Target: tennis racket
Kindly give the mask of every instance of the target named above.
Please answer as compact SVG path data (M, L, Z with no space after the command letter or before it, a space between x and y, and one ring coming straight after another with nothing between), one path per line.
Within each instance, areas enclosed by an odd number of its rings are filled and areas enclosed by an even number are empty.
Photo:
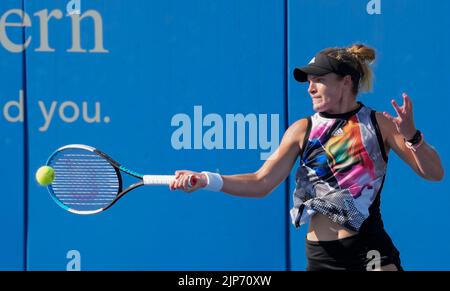
M51 196L60 207L72 213L84 215L99 213L108 209L127 193L141 186L169 185L175 177L174 175L143 175L128 169L121 165L106 154L95 148L86 145L76 144L70 144L62 147L56 150L48 159L47 165L53 168L55 172L55 177L52 183L48 186L48 190ZM122 177L122 172L140 180L127 188L123 190ZM194 176L190 176L188 186L191 187L197 182Z

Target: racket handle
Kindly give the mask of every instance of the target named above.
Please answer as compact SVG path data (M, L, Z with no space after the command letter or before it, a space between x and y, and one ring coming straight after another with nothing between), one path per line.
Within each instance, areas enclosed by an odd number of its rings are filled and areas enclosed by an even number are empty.
M175 177L174 175L144 175L143 178L144 185L168 185L172 182ZM189 180L189 187L193 186L197 183L197 179L192 175L190 175Z
M144 185L169 185L175 177L174 175L144 175L143 178Z

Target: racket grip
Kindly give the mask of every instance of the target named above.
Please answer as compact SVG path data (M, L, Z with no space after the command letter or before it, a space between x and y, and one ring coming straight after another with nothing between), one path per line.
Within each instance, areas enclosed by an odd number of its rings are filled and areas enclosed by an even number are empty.
M156 185L168 185L175 179L175 175L144 175L143 178L144 185L149 185L147 186ZM196 185L197 181L196 177L192 175L189 176L188 187L190 188Z
M143 178L144 185L169 185L175 177L174 175L144 175Z

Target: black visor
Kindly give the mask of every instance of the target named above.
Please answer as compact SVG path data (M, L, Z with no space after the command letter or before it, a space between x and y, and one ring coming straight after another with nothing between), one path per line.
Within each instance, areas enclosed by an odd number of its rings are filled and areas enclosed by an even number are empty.
M359 81L360 77L360 73L348 63L338 60L321 53L319 53L313 58L307 66L299 68L295 68L293 73L295 79L299 82L306 82L308 74L312 75L321 76L332 72L343 76L347 75L351 75L353 79Z

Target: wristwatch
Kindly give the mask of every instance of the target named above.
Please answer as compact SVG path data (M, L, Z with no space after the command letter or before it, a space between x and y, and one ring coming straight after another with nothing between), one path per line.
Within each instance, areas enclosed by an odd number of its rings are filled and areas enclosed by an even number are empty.
M405 138L405 143L406 147L410 149L411 149L414 153L417 149L424 141L423 133L420 132L420 130L417 130L414 136L410 140L406 140Z

